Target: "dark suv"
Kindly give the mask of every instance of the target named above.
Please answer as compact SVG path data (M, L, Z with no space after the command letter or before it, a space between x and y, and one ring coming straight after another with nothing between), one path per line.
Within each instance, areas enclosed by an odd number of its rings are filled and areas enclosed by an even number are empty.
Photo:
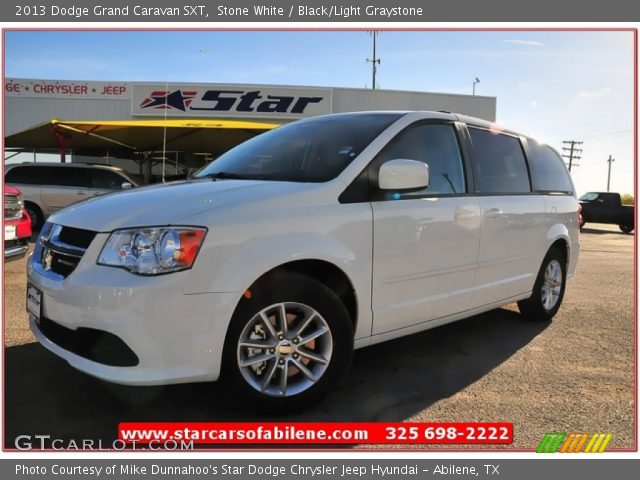
M31 164L6 165L5 184L18 188L23 192L25 209L29 213L33 229L38 230L48 216L60 209L77 202L99 195L138 186L122 169L105 165L93 165L73 163L33 163Z

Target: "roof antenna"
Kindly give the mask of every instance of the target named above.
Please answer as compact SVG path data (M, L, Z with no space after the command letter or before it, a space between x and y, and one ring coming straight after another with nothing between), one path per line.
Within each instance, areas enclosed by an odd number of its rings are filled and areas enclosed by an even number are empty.
M166 183L165 178L165 173L166 151L166 142L167 120L167 111L169 107L168 102L169 89L168 88L168 81L165 84L165 97L164 114L163 137L162 165L162 184Z

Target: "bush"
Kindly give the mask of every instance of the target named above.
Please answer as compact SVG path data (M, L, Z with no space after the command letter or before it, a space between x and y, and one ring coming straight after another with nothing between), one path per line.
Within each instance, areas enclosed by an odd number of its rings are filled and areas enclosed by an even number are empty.
M634 205L634 199L633 195L629 194L622 194L621 196L621 200L623 205Z

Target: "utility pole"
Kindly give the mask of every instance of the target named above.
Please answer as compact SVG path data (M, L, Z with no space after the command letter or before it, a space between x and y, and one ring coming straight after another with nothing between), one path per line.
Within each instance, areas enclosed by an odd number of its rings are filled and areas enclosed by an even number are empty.
M372 89L376 89L376 83L377 65L380 65L381 59L376 57L376 38L379 32L377 31L369 31L370 35L372 35L373 45L373 55L371 59L367 57L366 62L368 63L372 63Z
M584 143L581 141L569 140L571 141L563 141L563 157L568 159L568 163L567 166L570 173L573 166L574 167L580 166L574 163L575 160L581 159L582 148L575 148Z
M611 191L610 190L610 189L611 167L613 162L616 160L610 155L609 154L609 158L606 160L608 163L608 169L607 188L607 192Z

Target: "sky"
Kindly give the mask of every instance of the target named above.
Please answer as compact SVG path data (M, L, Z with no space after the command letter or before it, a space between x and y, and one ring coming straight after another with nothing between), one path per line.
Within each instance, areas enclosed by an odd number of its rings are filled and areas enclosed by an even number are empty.
M572 172L578 193L606 189L608 156L612 154L611 190L633 194L634 180L633 131L634 73L633 33L629 32L570 32L509 31L491 32L448 31L382 31L377 38L377 56L381 59L377 80L379 89L388 89L471 94L474 77L481 79L476 88L477 95L497 96L497 121L506 127L535 137L561 151L563 139L583 141L582 158ZM372 36L365 31L175 31L150 32L135 31L10 31L5 33L5 76L12 77L78 80L241 83L371 88L371 65L364 60L371 57Z

